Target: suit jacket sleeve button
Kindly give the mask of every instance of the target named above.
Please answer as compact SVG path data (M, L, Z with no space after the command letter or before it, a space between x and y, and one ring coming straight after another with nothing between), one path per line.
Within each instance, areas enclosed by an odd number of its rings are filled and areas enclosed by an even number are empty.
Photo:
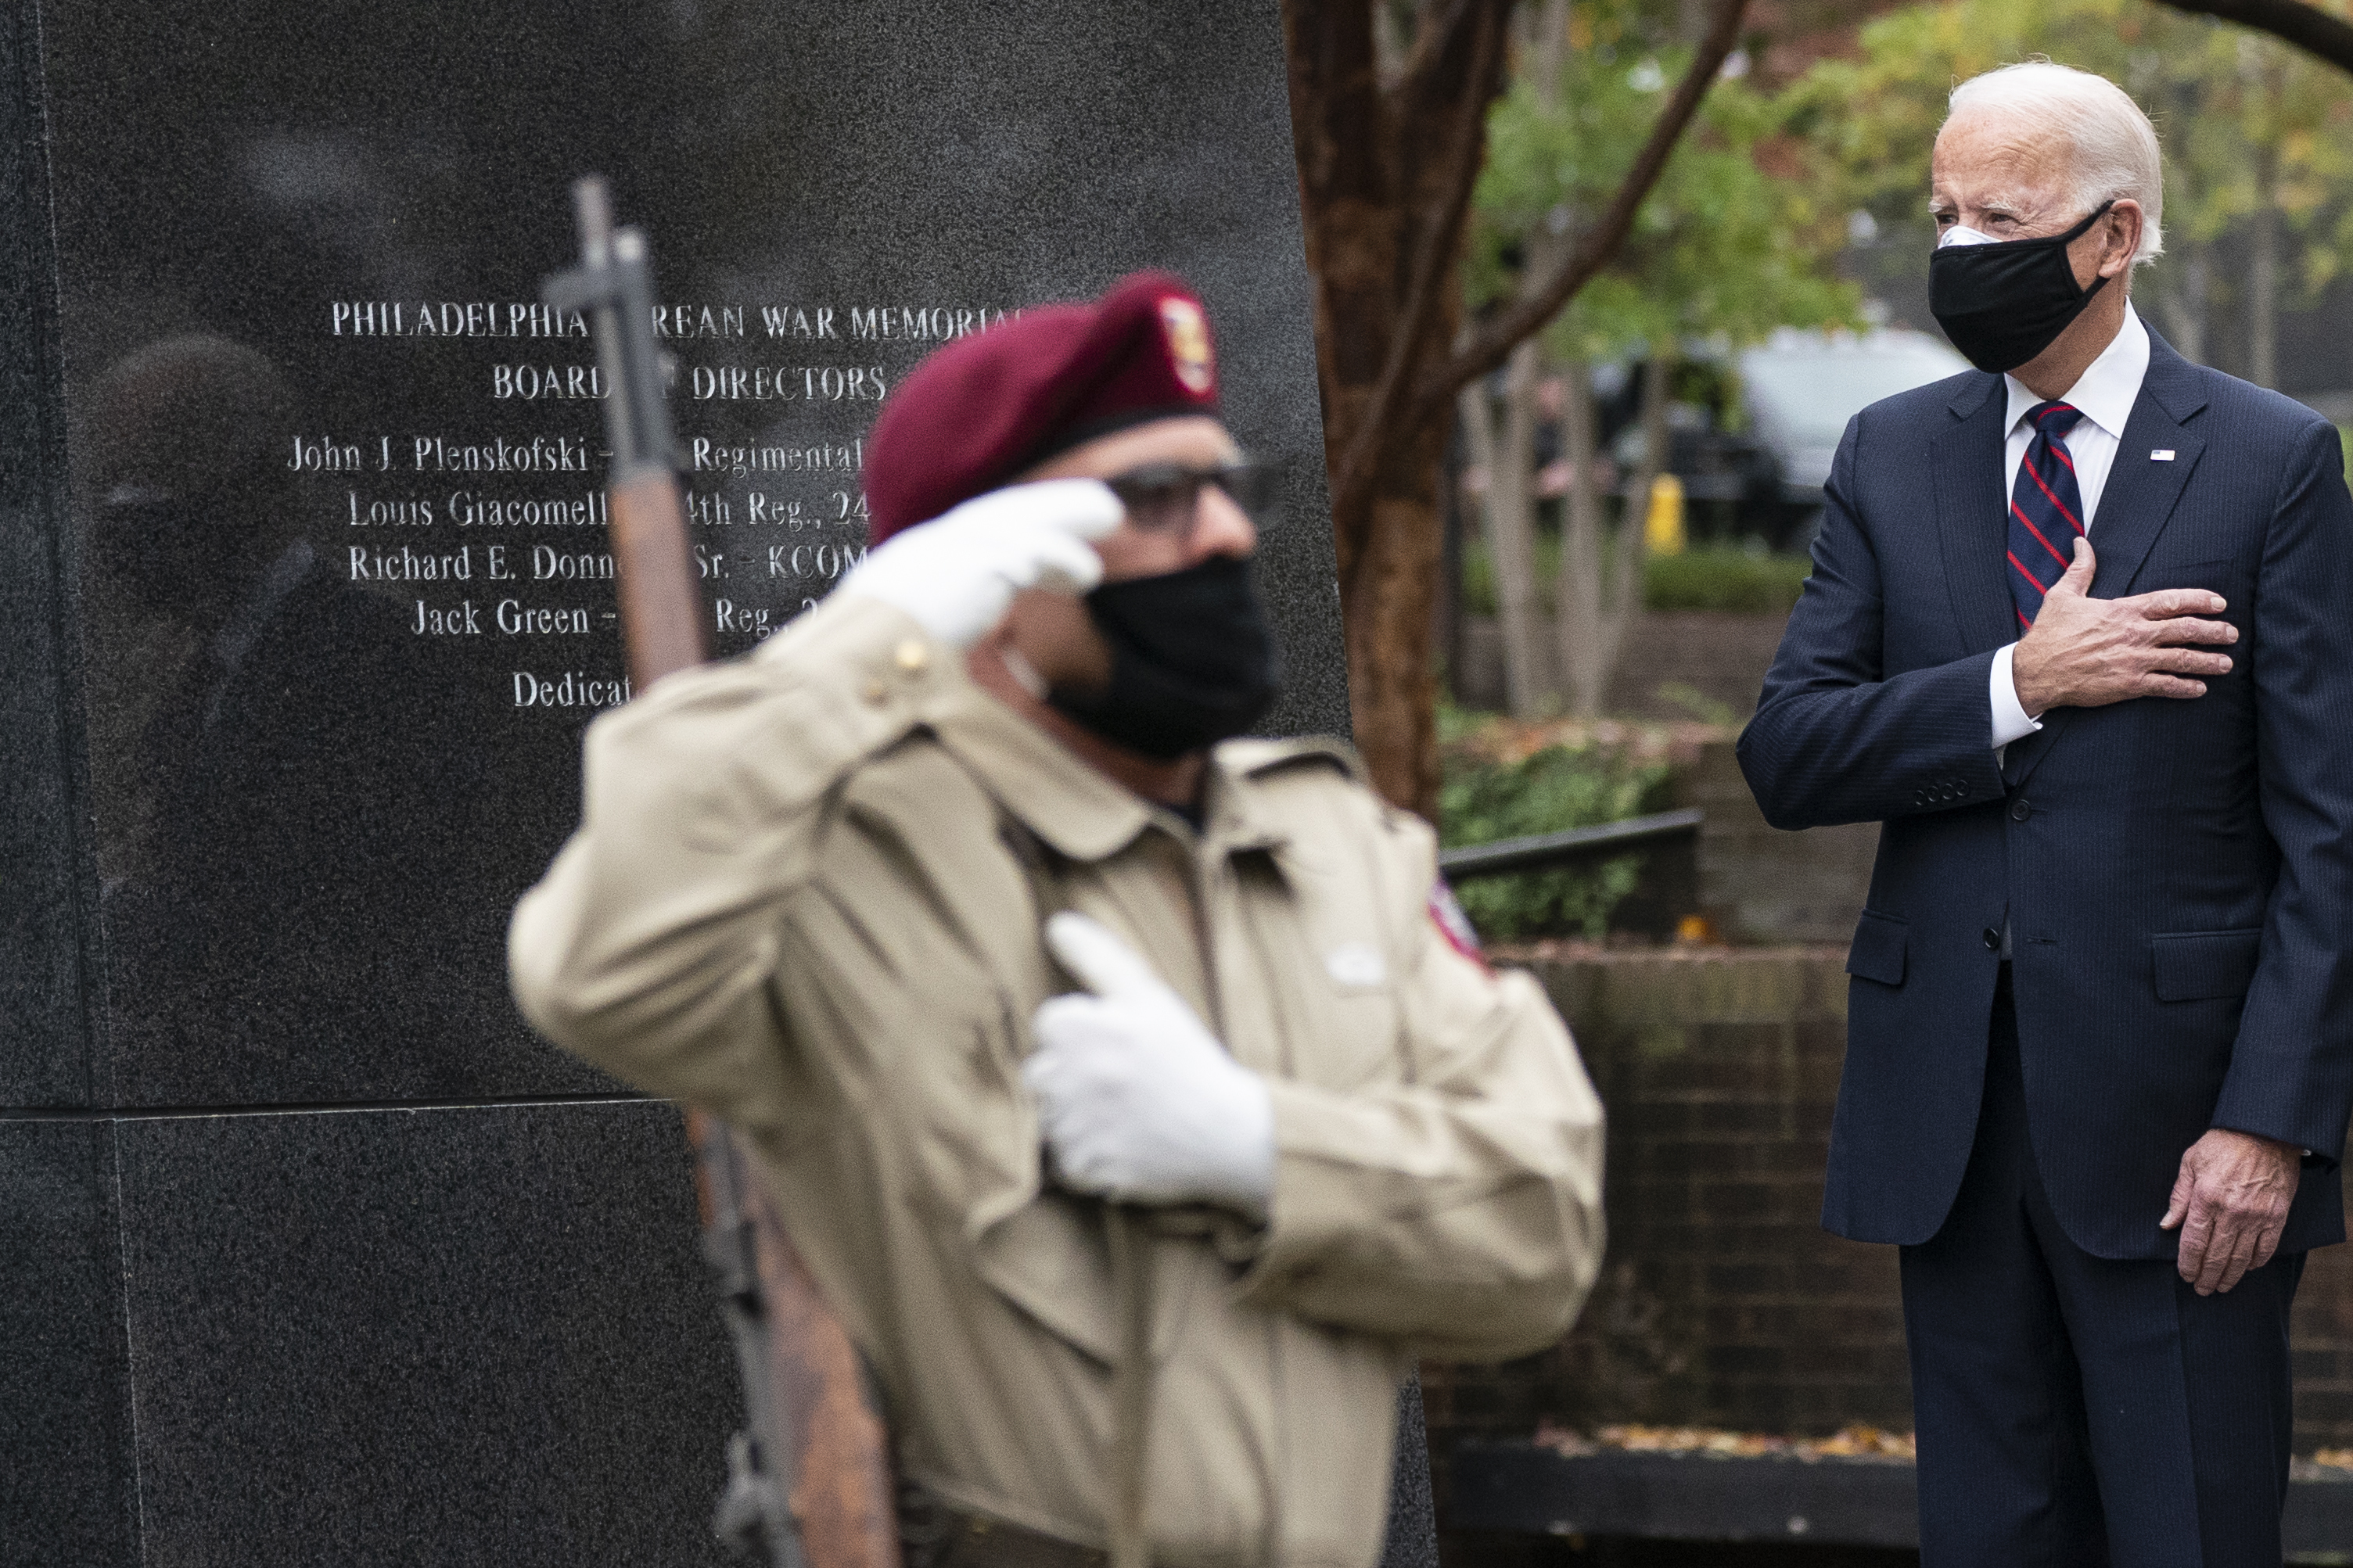
M2001 944L2001 935L1998 929L1988 927L1981 933L1981 939L1986 948L1989 951L1999 952Z
M2032 816L2032 808L2030 802L2023 798L2019 798L2012 802L2010 811L2011 820L2023 823Z

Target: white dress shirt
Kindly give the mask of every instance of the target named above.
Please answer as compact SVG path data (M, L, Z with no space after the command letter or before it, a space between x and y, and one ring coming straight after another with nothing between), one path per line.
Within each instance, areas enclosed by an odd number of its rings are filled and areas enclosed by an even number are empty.
M2142 384L2150 357L2150 338L2129 302L2117 335L2060 400L2079 410L2084 416L2062 440L2073 463L2082 502L2082 519L2087 537L2126 423ZM2042 728L2039 717L2027 715L2018 699L2012 668L2015 642L1996 653L1989 678L1990 743L1997 751ZM2007 505L2035 430L2025 416L2043 400L2012 376L2004 375L2008 397L2002 495Z

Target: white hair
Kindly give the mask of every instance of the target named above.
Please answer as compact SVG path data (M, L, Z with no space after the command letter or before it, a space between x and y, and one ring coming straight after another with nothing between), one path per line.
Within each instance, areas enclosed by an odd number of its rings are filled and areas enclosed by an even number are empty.
M1957 85L1948 99L1948 119L1966 109L1997 111L2024 137L2063 141L2073 204L2078 213L2088 213L2109 202L2128 198L2139 204L2144 217L2134 264L2147 264L2162 253L2162 156L2153 123L2128 93L2104 77L2043 59L1998 68Z

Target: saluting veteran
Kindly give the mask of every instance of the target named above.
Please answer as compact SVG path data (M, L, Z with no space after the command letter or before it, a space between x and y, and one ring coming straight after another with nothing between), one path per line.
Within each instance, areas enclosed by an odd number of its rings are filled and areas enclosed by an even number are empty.
M755 1150L788 1230L883 1385L902 1476L1041 1554L1145 1542L1162 1563L1368 1565L1381 1547L1398 1384L1418 1354L1491 1360L1540 1348L1567 1329L1599 1262L1601 1113L1564 1026L1527 977L1490 974L1432 921L1432 836L1377 799L1339 742L1236 741L1273 699L1279 661L1250 573L1263 482L1219 421L1210 336L1199 300L1175 278L1145 274L1091 305L1046 308L941 350L897 391L869 442L872 551L825 603L746 658L672 676L588 731L584 826L514 917L511 963L521 1005L544 1032L627 1080L725 1116ZM1144 1521L1116 1511L1113 1454L1145 1488Z

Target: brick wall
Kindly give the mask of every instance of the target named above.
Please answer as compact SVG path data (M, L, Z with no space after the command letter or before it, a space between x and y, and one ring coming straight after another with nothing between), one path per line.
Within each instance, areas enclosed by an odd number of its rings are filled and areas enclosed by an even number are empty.
M1710 1425L1810 1435L1859 1420L1908 1426L1909 1405L1893 1250L1851 1244L1820 1230L1820 1181L1844 1037L1843 952L1828 947L1589 953L1533 964L1576 1033L1609 1114L1608 1197L1610 1244L1599 1285L1577 1329L1555 1350L1506 1366L1434 1369L1426 1376L1434 1432L1526 1434L1541 1417L1584 1428L1612 1422Z
M2317 1448L2353 1446L2353 1249L2339 1245L2313 1253L2297 1296L2292 1331L2295 1373L2295 1447L2300 1454Z
M1908 1429L1910 1414L1894 1248L1845 1242L1819 1229L1820 1184L1845 1031L1843 947L1611 951L1564 944L1530 955L1529 963L1572 1026L1609 1112L1608 1207L1611 1240L1599 1283L1578 1327L1554 1350L1506 1365L1424 1368L1434 1449L1441 1466L1453 1439L1481 1434L1525 1436L1543 1418L1584 1429L1609 1423L1693 1424L1816 1436L1857 1421ZM2296 1305L2297 1450L2353 1445L2353 1247L2316 1253Z

